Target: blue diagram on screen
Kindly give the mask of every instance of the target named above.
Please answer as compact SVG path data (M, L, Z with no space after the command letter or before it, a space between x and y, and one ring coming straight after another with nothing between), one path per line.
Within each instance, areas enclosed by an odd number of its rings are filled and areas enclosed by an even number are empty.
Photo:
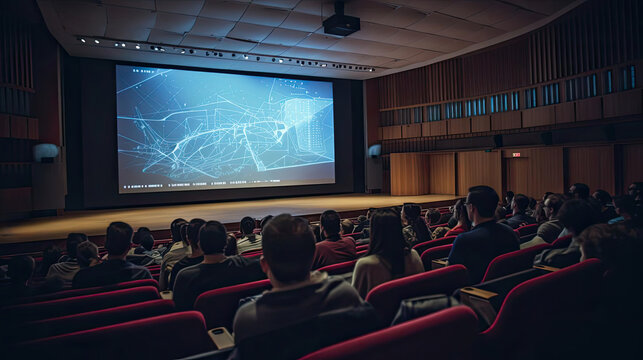
M315 180L319 182L334 182L334 167L330 174L327 167L316 171L314 165L334 163L334 140L332 83L326 82L240 75L118 65L116 77L119 167L120 182L141 184L158 181L159 177L146 181L144 176L157 175L167 178L168 182L208 182L212 184L233 184L240 181L244 182Z

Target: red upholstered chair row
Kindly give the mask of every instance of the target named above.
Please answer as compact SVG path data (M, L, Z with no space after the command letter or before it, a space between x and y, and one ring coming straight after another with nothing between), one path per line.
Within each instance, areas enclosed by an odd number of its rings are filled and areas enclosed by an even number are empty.
M448 223L441 223L443 224L438 224L430 226L429 229L432 231L439 227L444 227L448 226Z
M551 245L552 248L561 248L568 247L570 244L572 240L572 235L567 235L556 239Z
M350 261L328 265L324 267L317 269L319 271L323 271L328 273L328 275L339 275L348 273L353 271L357 260L352 260Z
M528 224L530 225L525 225L517 228L516 230L520 238L527 235L531 235L536 233L539 226L539 224Z
M368 250L369 246L369 244L362 244L364 245L360 245L356 246L356 251Z
M552 246L549 244L540 244L535 246L507 253L494 258L489 265L481 282L484 282L498 278L521 271L526 270L532 267L535 256L544 250Z
M188 311L148 318L112 325L20 343L13 350L16 358L45 358L60 357L68 360L77 359L132 359L139 360L145 358L160 360L165 359L175 359L213 350L213 344L208 335L203 317L198 311Z
M471 309L465 306L457 306L394 326L327 347L312 353L302 358L302 360L340 360L367 359L371 360L410 359L428 358L445 360L452 359L466 359L471 358L472 347L477 331L477 317Z
M267 279L253 282L211 290L201 294L196 300L194 305L194 309L202 313L205 318L208 329L219 327L225 327L230 330L232 329L232 323L240 300L247 297L260 294L264 291L272 288L270 281Z
M388 326L392 321L399 307L401 301L405 299L426 295L443 294L451 295L456 289L466 286L469 280L467 269L462 265L454 265L390 281L377 286L368 293L365 300L371 304L375 309L383 325Z
M432 240L420 243L413 246L413 250L414 248L418 253L420 255L425 251L430 248L443 245L452 244L456 237L457 236L447 236L449 237L445 237Z
M426 272L432 270L432 261L435 260L447 257L449 256L451 249L453 245L448 243L447 245L443 245L430 248L425 251L421 254L421 259L423 263Z
M128 289L124 289L103 293L93 294L26 304L16 305L5 307L0 310L0 321L19 323L36 320L46 319L68 315L81 313L141 302L160 299L158 289L152 286L145 286Z

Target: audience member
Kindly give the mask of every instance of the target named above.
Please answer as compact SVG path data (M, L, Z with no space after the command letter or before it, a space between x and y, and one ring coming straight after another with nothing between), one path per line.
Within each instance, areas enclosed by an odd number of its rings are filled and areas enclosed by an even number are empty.
M148 266L154 264L158 265L162 263L162 257L158 250L154 250L154 238L150 231L141 235L140 246L136 248L134 254L137 255L144 255L145 258L141 264Z
M507 225L497 223L494 219L494 213L499 200L498 196L493 188L486 186L474 186L469 189L465 204L466 210L473 227L470 231L460 234L455 240L448 258L448 265L461 264L468 268L471 283L475 284L481 281L489 263L497 256L519 249L519 240L517 234Z
M132 244L136 246L131 248L128 252L128 255L139 254L141 254L144 250L141 246L143 239L144 236L151 235L149 228L145 227L139 227L132 237Z
M352 284L357 290L364 299L371 289L380 284L397 278L423 272L424 268L418 253L409 247L408 242L404 239L399 215L391 209L380 209L374 213L371 219L371 240L367 256L360 258L357 262L353 274Z
M160 268L159 283L159 290L166 290L168 287L168 282L173 266L184 257L190 254L190 249L186 234L187 226L187 221L181 218L177 218L171 222L170 226L172 241L172 245L163 257Z
M643 191L643 182L633 182L628 188L628 195L632 196L637 204L641 204L642 199L641 195Z
M100 263L100 260L98 252L98 248L93 242L89 241L84 241L77 246L77 261L80 268L85 268L94 266Z
M563 203L558 213L558 217L567 230L572 236L572 240L568 247L564 248L546 249L535 257L534 262L535 265L546 265L558 268L562 268L579 262L581 256L578 236L589 226L596 223L598 214L588 201L579 199L572 199Z
M590 193L589 186L583 183L574 183L569 189L569 194L572 199L587 199L590 197Z
M553 194L548 196L543 205L543 209L546 215L549 220L539 226L535 237L531 240L520 245L521 250L522 249L545 243L551 243L556 240L563 229L563 224L558 218L558 213L564 202L564 196L561 194Z
M199 243L204 255L203 261L199 264L185 268L179 272L176 278L173 290L173 297L176 307L179 311L192 309L195 300L203 292L214 289L264 279L265 275L262 271L258 260L252 260L239 256L227 256L223 253L227 243L227 235L225 226L217 221L208 221L199 229Z
M353 234L353 230L354 226L353 222L349 219L345 219L341 221L341 235L344 235Z
M370 225L369 220L368 222L368 217L364 215L358 215L357 220L358 224L356 225L354 229L354 233L361 233L364 229L369 227Z
M548 218L545 212L544 205L544 200L543 202L539 202L537 203L532 215L534 218L537 224L541 224L546 221L548 220Z
M592 198L596 200L600 207L599 222L603 222L606 223L612 219L617 217L617 215L613 205L613 199L607 191L599 189L592 194Z
M318 224L314 224L310 225L311 229L313 232L315 236L315 240L317 244L318 243L322 241L320 230L320 225Z
M198 236L200 228L206 222L202 219L197 219L192 219L186 227L186 236L191 249L190 254L184 257L174 265L170 274L168 284L168 289L173 289L176 277L181 270L185 268L202 262L204 257L203 252L200 246Z
M444 236L455 236L468 231L471 229L471 221L470 221L466 210L465 203L466 199L459 199L456 203L454 207L454 216L458 221L457 225L448 231Z
M403 227L402 229L402 233L407 244L412 245L428 241L432 239L432 235L425 221L421 216L421 207L416 204L404 204L401 215Z
M134 280L145 279L151 279L150 273L145 267L137 266L125 260L127 253L131 246L131 242L133 231L130 225L122 222L112 222L107 229L106 234L105 247L107 251L108 255L107 261L91 267L84 268L78 271L73 280L73 288L79 288L99 286Z
M261 230L263 230L265 226L274 216L272 215L266 215L266 216L262 218L260 222L260 226Z
M428 209L425 215L425 219L426 223L424 223L428 226L434 226L440 224L441 214L437 209L430 208L432 209Z
M236 237L232 234L227 234L226 247L225 245L224 254L227 256L231 256L238 255L237 242Z
M240 230L242 234L242 238L237 242L237 249L239 254L243 254L245 252L258 250L262 250L262 238L261 234L255 234L254 230L256 226L256 222L254 218L247 216L240 221Z
M73 278L80 269L77 258L77 248L79 244L87 240L87 235L80 233L70 233L67 238L66 243L67 254L66 255L66 261L52 264L49 268L46 278L48 280L56 278L62 281L64 287L71 287Z
M31 279L34 274L36 265L34 259L30 256L24 255L20 255L11 258L8 263L8 269L7 274L10 279L10 282L8 286L3 288L2 298L6 301L6 300L36 295L47 292L58 290L60 286L52 288L46 284L39 286L31 283Z
M615 211L618 216L608 221L608 223L611 224L623 222L631 223L640 227L641 220L641 216L637 212L637 208L635 200L631 195L624 195L615 197L613 202Z
M506 225L506 218L507 212L504 206L498 205L495 210L494 215L494 219L498 222L500 222Z
M273 287L270 291L265 292L254 301L248 301L238 309L234 319L233 330L236 344L257 336L315 317L328 311L352 308L364 304L359 295L348 283L338 277L330 277L324 272L310 271L316 249L314 235L305 219L295 218L288 214L281 214L272 219L264 230L264 239L263 255L260 261L262 270L266 273ZM325 212L327 218L323 221L328 225L328 217L334 218L336 212Z
M514 198L514 192L512 191L507 191L504 200L504 205L505 213L507 214L512 212L511 206L513 198Z
M313 269L315 269L332 264L353 260L356 258L355 241L352 237L341 237L340 232L340 216L335 210L327 210L322 213L320 219L320 233L324 241L317 243L313 262Z
M526 211L529 205L529 198L522 194L518 194L513 197L511 204L511 208L513 216L507 219L507 225L514 229L524 225L535 224L536 220L531 216L526 215Z
M43 252L43 256L41 262L37 265L35 274L38 276L47 276L50 266L59 262L62 257L61 251L59 248L52 245L48 245Z

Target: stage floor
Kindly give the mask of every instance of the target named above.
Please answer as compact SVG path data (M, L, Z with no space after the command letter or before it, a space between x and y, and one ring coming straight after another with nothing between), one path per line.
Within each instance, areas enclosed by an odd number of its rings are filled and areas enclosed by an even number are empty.
M409 202L439 206L441 202L450 201L457 198L453 195L392 196L383 194L342 194L336 195L313 196L245 201L135 208L85 211L70 211L61 216L31 219L0 224L0 244L9 244L58 239L63 239L71 232L81 232L91 236L104 235L106 228L111 221L125 221L135 228L145 226L153 230L166 230L173 219L180 217L187 219L200 218L207 220L217 220L223 223L237 223L243 216L251 216L259 219L269 214L275 215L285 213L301 216L319 214L328 209L333 209L341 213L366 209L399 205Z

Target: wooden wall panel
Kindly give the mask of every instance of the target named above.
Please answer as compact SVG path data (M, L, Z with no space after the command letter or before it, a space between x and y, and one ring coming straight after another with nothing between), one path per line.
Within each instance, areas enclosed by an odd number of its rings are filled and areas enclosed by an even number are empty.
M382 130L382 139L385 140L394 139L398 139L402 137L401 126L389 126L387 127L383 127Z
M490 115L486 115L482 116L476 116L471 118L471 132L486 132L491 130L491 126Z
M500 195L502 190L501 151L493 151L489 152L483 151L471 151L467 152L457 152L457 195L467 196L469 187L477 185L487 185L493 187Z
M544 147L531 149L529 153L529 181L528 183L529 195L537 199L541 199L545 192L549 191L554 192L563 192L565 189L564 183L563 152L563 147Z
M529 184L529 158L503 158L504 172L504 189L513 191L516 194L524 194L530 197Z
M520 128L522 127L521 118L521 112L504 112L502 113L497 113L491 114L491 130L503 130Z
M431 136L440 136L447 135L447 123L446 119L441 121L434 121L429 123Z
M19 116L11 116L11 137L16 138L25 139L29 138L28 125L27 118Z
M430 169L429 154L423 153L392 153L390 156L390 163L391 195L397 196L400 195L424 195L430 193L430 188L429 175Z
M421 133L422 131L422 136L425 137L432 136L431 131L430 132L431 127L430 123L423 123L421 124L422 128Z
M0 114L0 137L10 137L10 116L7 114Z
M0 214L12 214L32 211L31 191L31 187L22 187L20 188L14 188L0 189Z
M630 184L634 182L643 182L643 168L642 164L643 160L643 144L627 144L622 146L623 176L622 177L622 189L627 189Z
M576 121L585 121L601 119L602 117L602 97L594 97L588 99L578 100L576 103Z
M559 104L555 105L555 120L556 124L563 123L567 123L574 122L576 117L575 114L575 102L566 102Z
M447 120L448 129L447 131L449 135L456 134L460 134L471 133L471 123L470 118L459 118L457 119L451 119Z
M556 114L556 110L554 106L547 106L545 107L540 107L528 109L522 111L522 123L523 127L533 127L540 126L551 125L555 124Z
M428 175L429 179L429 188L431 194L456 194L455 163L455 153L436 153L434 154L430 154L429 159L429 171Z
M422 135L422 124L417 123L419 124L415 124L403 125L401 131L402 129L402 138L410 138L421 137Z
M38 119L33 118L29 118L27 119L28 125L28 137L29 139L38 140L39 138L39 126L38 128L39 123Z
M639 89L629 91L616 93L603 96L603 116L606 118L638 114L642 113L643 90Z
M566 168L567 174L567 183L564 188L568 188L572 183L584 183L588 185L592 192L599 188L607 191L612 194L615 192L615 173L613 145L604 145L602 146L572 147L565 149Z

